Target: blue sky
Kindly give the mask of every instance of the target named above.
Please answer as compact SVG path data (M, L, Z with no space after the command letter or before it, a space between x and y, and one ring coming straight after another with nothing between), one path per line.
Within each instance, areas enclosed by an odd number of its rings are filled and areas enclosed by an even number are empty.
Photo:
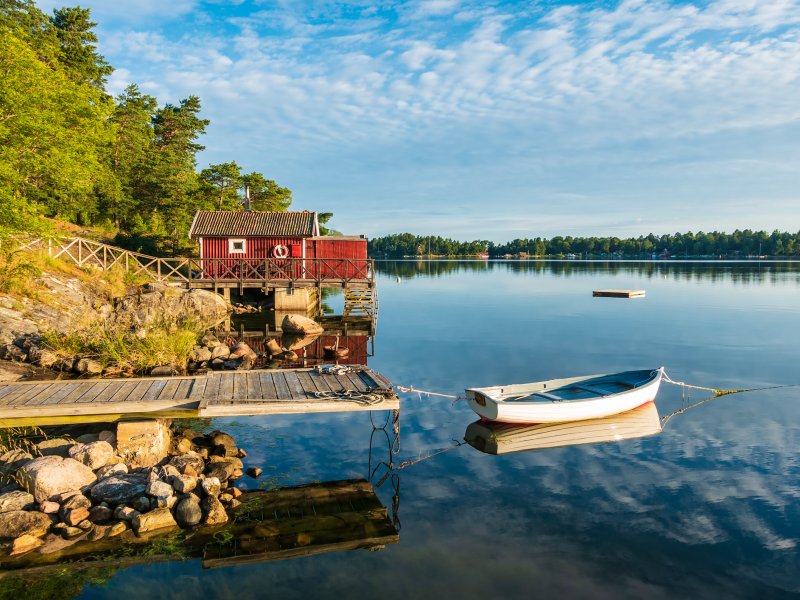
M192 93L201 97L204 117L211 119L199 165L235 160L249 170L258 170L295 191L294 208L335 212L335 228L374 236L401 231L500 241L533 235L626 235L737 228L800 230L800 0L610 1L584 2L478 2L451 0L354 2L149 0L83 0L99 24L100 50L117 69L108 84L114 94L133 81L163 102L176 102ZM62 2L38 2L47 12Z

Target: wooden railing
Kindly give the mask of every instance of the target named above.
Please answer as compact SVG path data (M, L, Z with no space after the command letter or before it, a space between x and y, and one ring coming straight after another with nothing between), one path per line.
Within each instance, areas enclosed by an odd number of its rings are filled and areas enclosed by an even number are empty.
M350 284L372 284L374 280L374 259L324 258L295 258L275 259L271 258L203 259L185 257L169 258L154 257L82 238L71 238L66 240L38 240L25 246L46 247L50 257L67 259L82 267L93 266L106 270L118 266L133 274L145 274L160 282L182 282L189 286L215 287L228 285L232 283L269 286L274 285L290 287L296 285L340 285L347 288Z

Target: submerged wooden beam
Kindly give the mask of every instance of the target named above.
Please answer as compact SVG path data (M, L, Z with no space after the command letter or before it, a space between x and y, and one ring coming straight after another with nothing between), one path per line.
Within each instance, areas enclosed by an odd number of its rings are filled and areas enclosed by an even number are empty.
M627 298L645 297L645 290L596 290L591 294L595 297Z

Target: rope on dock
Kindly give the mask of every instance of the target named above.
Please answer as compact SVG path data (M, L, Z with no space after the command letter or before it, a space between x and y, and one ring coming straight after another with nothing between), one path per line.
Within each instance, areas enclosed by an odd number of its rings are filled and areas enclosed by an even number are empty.
M378 404L393 395L391 390L377 389L372 389L365 392L347 389L338 391L325 391L315 392L314 397L320 399L348 401L370 406Z

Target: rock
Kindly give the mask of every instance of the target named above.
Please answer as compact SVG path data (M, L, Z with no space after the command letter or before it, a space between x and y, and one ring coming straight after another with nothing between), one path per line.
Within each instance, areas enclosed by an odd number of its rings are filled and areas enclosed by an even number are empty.
M195 346L192 355L192 359L196 362L200 363L210 361L213 357L212 351L205 347L201 346Z
M239 489L234 487L230 487L228 491L234 498L237 498L242 495L242 491Z
M81 521L77 526L78 528L83 530L84 531L89 531L93 529L94 528L94 524L90 521L88 519Z
M28 356L32 364L47 369L52 367L59 359L57 354L49 350L37 347L30 350Z
M89 520L93 523L103 523L111 520L114 515L114 511L107 507L103 506L94 506L89 512Z
M0 359L21 362L27 361L28 357L27 352L12 343L13 344L6 344L0 347Z
M249 345L244 342L240 341L231 348L230 357L233 358L244 358L249 356L256 357L258 356L253 349Z
M185 475L179 475L171 478L171 482L172 486L176 492L181 494L190 492L197 487L197 478Z
M33 456L27 451L20 449L13 449L3 453L0 457L0 474L13 477L20 468L32 460L33 460Z
M285 316L282 322L281 328L283 332L292 333L296 333L306 335L320 334L324 332L324 328L312 319L299 315L290 314Z
M47 514L53 514L57 513L60 509L60 505L58 502L48 501L44 501L40 503L39 508L40 512Z
M75 440L76 443L85 444L93 443L94 442L99 441L99 433L88 433L78 436Z
M212 456L209 460L213 463L223 463L230 464L235 470L239 470L243 469L243 464L241 459L236 456L229 456L225 457L221 456Z
M74 358L59 358L56 362L52 364L50 368L53 370L65 372L69 372L74 370L75 360Z
M256 356L246 356L241 359L242 361L238 368L241 370L252 370L255 366L257 358Z
M297 361L299 357L298 356L295 352L286 350L288 351L286 351L279 355L281 359L288 361Z
M219 495L219 499L223 504L227 504L231 501L233 500L233 495L228 493L223 493Z
M227 507L230 511L236 508L242 504L242 502L241 501L234 498L228 503Z
M114 455L114 450L110 443L103 441L94 441L96 442L77 444L73 446L69 449L70 457L84 464L94 471L105 466Z
M211 478L216 478L223 482L231 478L236 468L232 464L225 462L218 462L216 463L209 463L205 470L206 477Z
M270 356L275 356L281 354L283 351L282 347L278 344L276 340L272 339L269 339L266 344L266 349Z
M220 370L224 368L225 360L221 358L217 358L210 361L209 365L212 370Z
M209 333L204 335L201 339L201 344L209 348L212 348L221 344L220 340L213 334Z
M167 464L157 468L157 479L162 479L166 481L171 481L171 478L177 476L181 475L181 472L174 466L170 464Z
M191 451L192 447L192 442L185 438L181 438L176 445L176 451L177 455L181 455Z
M199 501L195 495L188 495L177 502L175 513L175 518L179 526L184 527L198 525L202 519L203 515Z
M26 511L19 510L15 511L11 511L0 514L0 538L9 539L17 538L23 535L30 535L36 537L40 537L46 534L52 525L52 521L48 515L35 511Z
M252 478L258 478L262 473L262 469L261 469L257 467L251 467L246 470L246 474L250 476Z
M63 512L62 520L69 526L76 526L83 521L89 518L90 514L89 510L84 507L77 507L79 508L70 509Z
M134 532L138 535L155 530L178 526L169 508L159 508L145 514L140 514L133 518L132 525Z
M109 430L104 430L99 433L98 436L99 441L103 441L107 442L113 446L116 442L116 432Z
M69 456L69 448L76 442L61 438L55 438L39 442L36 446L39 453L43 456L57 455L65 458Z
M168 377L172 376L177 375L177 370L173 366L169 365L165 365L163 366L158 366L151 369L150 375L154 377Z
M151 502L149 498L145 496L139 496L131 502L131 507L136 511L140 513L148 512L152 508Z
M223 446L227 448L236 448L236 443L235 439L231 436L223 432L219 431L214 431L209 434L209 436L212 446Z
M125 521L130 521L136 516L141 513L136 510L130 507L121 505L116 508L113 513L113 518Z
M146 488L146 492L149 496L156 497L167 497L173 495L173 488L169 483L160 480L156 480L148 483Z
M227 359L230 355L230 349L226 344L221 344L214 347L211 351L211 357L212 361L216 359Z
M86 358L81 358L75 362L74 367L73 367L76 372L87 375L100 375L103 371L103 365L97 361Z
M19 472L20 482L27 491L33 494L37 502L41 502L63 492L80 489L90 485L96 481L96 476L90 468L71 458L62 458L58 456L44 456L35 459L23 466Z
M240 367L241 363L238 359L231 359L223 361L223 369L228 370L236 370Z
M130 468L150 467L159 463L168 456L171 438L169 428L163 420L143 419L144 420L121 421L117 427L117 453Z
M35 504L33 495L27 492L20 490L16 490L0 495L0 513L25 509L32 508Z
M92 505L91 500L82 493L78 492L65 497L61 502L61 509L67 510L80 507L91 508Z
M96 475L98 480L101 480L111 476L123 474L127 474L128 470L127 466L123 463L116 463L107 465L97 470Z
M62 530L62 536L67 539L72 539L80 536L86 533L83 529L77 527L69 526Z
M194 471L195 474L202 472L205 466L205 463L201 456L194 452L190 452L183 455L174 457L170 460L169 464L177 469L181 474L187 474L186 471L187 467L191 467Z
M61 505L74 496L78 495L82 495L81 490L69 490L71 491L64 492L51 497L50 500L57 502Z
M221 488L221 483L219 479L215 477L207 477L201 481L201 487L207 496L216 496L220 494Z
M227 523L228 517L226 510L218 498L212 494L204 498L201 503L201 508L204 515L204 524L212 526Z
M13 540L12 547L11 546L10 556L18 556L24 554L42 546L44 543L39 537L29 534L25 534Z
M148 482L147 476L139 473L116 475L105 478L92 487L91 492L92 497L95 501L107 503L114 506L130 502L135 498L144 494Z

